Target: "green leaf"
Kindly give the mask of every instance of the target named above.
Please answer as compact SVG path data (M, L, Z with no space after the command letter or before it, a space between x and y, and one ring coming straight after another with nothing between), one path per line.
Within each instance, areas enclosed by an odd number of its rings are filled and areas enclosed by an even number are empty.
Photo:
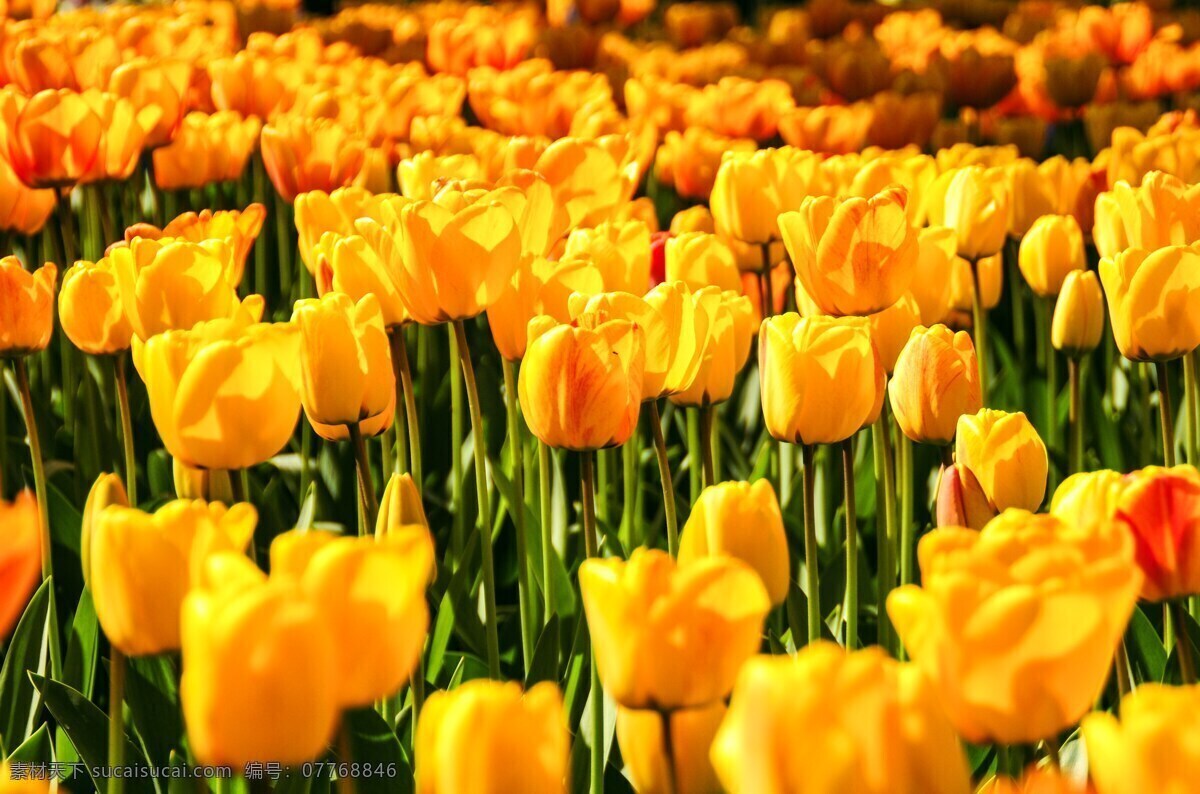
M52 580L47 578L37 590L27 606L12 637L0 675L0 734L9 745L16 745L32 735L41 710L41 698L27 677L27 670L45 675L49 665L49 637L48 633Z
M1167 663L1167 654L1160 636L1140 606L1135 608L1125 635L1125 641L1135 683L1158 682L1162 680Z
M428 676L432 681L438 679L451 635L457 635L471 651L480 656L484 656L486 643L484 627L479 617L476 602L472 595L474 581L478 572L475 560L479 550L479 536L477 532L471 532L459 567L449 579L448 585L437 610L437 615L430 641Z
M126 700L130 715L130 725L144 745L147 757L156 765L168 765L173 752L178 749L178 738L182 733L182 723L177 686L178 674L174 659L167 655L130 658L126 660Z
M55 760L49 734L48 726L44 723L27 739L8 756L8 762L23 762L29 764L47 764Z
M525 679L525 687L528 688L541 681L550 681L557 682L558 678L559 630L559 619L558 615L552 615L543 629L536 645L531 663Z
M354 790L360 794L410 794L413 790L413 775L411 766L396 735L374 709L365 708L345 712L343 719L349 735L350 762L362 765L362 775L353 779Z
M90 699L93 693L95 673L98 660L99 627L90 590L85 589L80 597L67 642L67 652L62 677L63 682L77 689Z

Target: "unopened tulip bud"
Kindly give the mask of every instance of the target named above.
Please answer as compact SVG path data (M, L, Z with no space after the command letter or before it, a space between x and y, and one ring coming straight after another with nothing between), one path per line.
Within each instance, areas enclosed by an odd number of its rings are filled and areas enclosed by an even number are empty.
M127 494L122 480L119 475L110 473L101 473L88 493L82 514L80 548L82 571L85 585L90 584L90 555L91 539L95 523L100 512L110 505L129 506Z
M981 530L997 513L972 471L959 463L943 468L940 479L937 497L937 527L955 526Z
M1099 282L1094 272L1078 270L1067 275L1056 303L1053 316L1051 334L1054 348L1073 357L1079 357L1091 351L1099 345L1105 324L1104 301Z

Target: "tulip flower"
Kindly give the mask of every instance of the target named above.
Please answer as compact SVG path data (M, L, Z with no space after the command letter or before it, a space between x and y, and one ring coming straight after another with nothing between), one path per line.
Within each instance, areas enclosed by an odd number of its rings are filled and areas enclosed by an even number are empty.
M894 304L911 283L918 250L917 233L909 225L906 209L908 194L904 188L889 188L869 199L851 198L841 202L827 196L806 198L797 212L786 212L779 217L779 224L786 247L796 267L797 280L823 312L837 316L874 314Z
M1178 466L1171 468L1150 467L1130 476L1117 497L1112 514L1120 524L1128 529L1134 541L1136 561L1145 575L1141 596L1147 601L1161 601L1200 593L1200 531L1200 475L1193 466Z
M232 250L233 265L231 279L235 286L241 283L248 255L260 233L266 217L266 209L262 204L252 203L243 210L205 210L184 213L169 222L160 230L148 224L138 224L126 230L125 237L128 242L138 236L153 239L167 238L198 243L208 240L225 240Z
M524 357L528 338L527 329L530 320L539 315L547 315L562 323L570 321L569 300L573 294L587 296L603 292L604 286L600 272L587 256L574 256L555 261L539 257L524 259L514 273L509 287L488 309L488 323L498 351L507 361L518 361Z
M359 187L350 186L336 189L328 193L321 190L309 191L298 195L293 204L301 259L311 274L317 272L317 257L314 250L327 233L335 233L335 239L355 234L355 220L360 217L377 217L376 208L385 201L398 209L407 202L402 198L394 195L376 196Z
M183 59L163 60L139 57L124 62L114 69L109 79L109 90L119 96L129 99L139 110L149 107L156 107L158 117L154 125L146 130L145 145L149 148L155 148L171 142L183 120L187 107L187 95L192 77L192 65Z
M1003 245L1007 229L1008 193L1003 172L997 169L988 170L980 166L969 166L944 175L945 184L940 213L931 219L934 225L944 225L956 231L958 254L972 262L997 253Z
M709 757L712 741L728 710L722 701L689 710L676 710L665 716L657 712L635 710L617 707L616 734L627 769L636 791L643 792L675 792L679 794L708 794L722 791ZM663 734L663 722L669 718L671 747L668 754Z
M95 525L104 509L110 505L129 507L129 499L121 477L111 473L101 473L93 484L85 501L81 517L80 554L82 572L85 585L90 585L91 553L91 539Z
M1146 683L1121 699L1118 713L1093 712L1083 719L1081 731L1089 759L1089 772L1097 794L1132 794L1145 791L1180 792L1189 790L1200 771L1200 751L1189 740L1195 733L1200 712L1200 686L1168 686L1156 683Z
M1031 763L1024 771L1018 780L1003 774L997 774L986 781L976 790L975 794L1096 794L1088 784L1077 781L1068 771L1052 766L1038 767Z
M631 199L637 184L637 169L635 163L627 163L596 140L567 137L555 141L539 156L532 169L545 177L551 186L556 203L567 210L570 228L593 226L611 218L617 207Z
M429 697L421 714L415 741L417 794L500 794L519 791L534 794L556 794L563 790L568 775L570 744L562 698L555 684L543 682L522 693L518 683L476 680L465 683L453 690L437 692Z
M111 259L106 258L94 263L83 261L77 262L64 273L59 298L59 317L64 332L75 346L89 355L109 355L122 353L131 347L133 331L122 304L114 266Z
M290 205L299 193L314 190L329 191L351 184L362 168L365 148L364 142L353 133L334 122L318 119L283 117L263 126L261 142L263 163L277 192Z
M936 500L936 527L962 527L980 530L998 513L971 469L961 464L953 464L943 468L939 478Z
M723 291L741 291L741 280L736 258L730 246L716 234L694 231L671 236L665 242L665 281L682 281L695 292L708 286L714 286Z
M245 50L229 57L211 59L207 66L213 103L218 110L234 110L246 117L254 116L262 120L268 120L289 103L288 87L282 78L283 71L278 60Z
M147 131L153 128L161 114L158 108L153 106L139 109L128 99L113 94L90 90L80 94L100 121L102 132L96 156L90 168L77 180L82 184L103 180L125 180L131 176L142 154Z
M965 314L968 322L972 321L971 314L973 310L976 292L976 281L978 281L981 309L990 310L997 306L1002 295L1004 275L1003 257L1000 253L978 261L973 268L970 262L960 257L954 258L950 278L950 304L952 311Z
M781 116L795 107L791 89L785 81L774 79L755 80L729 74L705 86L687 110L685 117L689 125L707 127L727 136L765 141L775 137Z
M738 678L728 712L714 740L710 756L724 790L737 793L760 792L766 794L799 791L827 794L849 791L877 794L892 793L970 794L970 774L960 743L937 701L935 689L914 665L895 662L877 647L850 653L824 640L805 647L794 656L759 656L747 662Z
M773 488L768 480L762 479L752 484L743 482L722 482L704 489L695 503L681 536L678 560L683 567L712 556L726 556L739 559L755 570L762 579L772 604L779 605L785 600L789 583L789 555L781 511Z
M313 760L324 754L337 724L337 667L333 631L316 603L306 596L299 581L286 576L267 578L244 557L227 553L212 556L181 609L183 674L179 692L190 745L198 763L243 768L250 762L292 764Z
M1092 706L1105 684L1115 650L1135 605L1142 578L1134 563L1134 543L1123 528L1110 524L1088 527L1071 526L1056 518L1009 509L978 531L960 528L939 528L921 538L918 548L922 586L907 585L891 592L887 602L888 615L916 665L928 676L957 731L970 742L1020 743L1048 739L1077 722Z
M47 263L30 274L14 255L0 259L0 336L0 356L7 358L20 358L43 350L48 346L53 329L54 297L57 268L53 263Z
M1099 345L1105 326L1104 300L1099 281L1093 271L1077 270L1067 274L1054 309L1051 328L1051 338L1054 349L1063 352L1076 359L1095 349Z
M1200 252L1191 247L1171 246L1151 251L1138 248L1130 248L1100 262L1099 273L1103 285L1116 344L1123 356L1136 361L1165 361L1187 354L1200 345Z
M771 606L767 592L758 575L741 561L726 557L708 557L679 568L667 553L639 547L627 562L614 558L585 560L580 569L580 586L602 684L617 703L630 709L676 709L706 705L727 695L742 664L758 650L763 621Z
M432 200L438 191L439 183L444 181L455 180L473 181L482 179L484 175L484 166L473 154L460 154L438 155L425 151L400 162L397 171L398 181L402 195L413 200Z
M945 445L953 441L960 416L977 412L981 405L980 387L974 349L969 335L962 331L955 333L940 324L929 328L917 327L900 353L888 388L892 410L901 429L908 438L918 443Z
M1122 249L1130 247L1152 250L1175 245L1189 245L1200 240L1200 222L1197 218L1197 212L1200 208L1200 191L1174 176L1158 171L1154 171L1146 175L1139 186L1134 187L1124 180L1118 182L1107 196L1111 197L1112 207L1105 206L1105 224L1121 227L1107 232L1106 238L1123 241L1118 250L1105 250L1104 256L1112 256Z
M0 522L5 528L6 541L0 556L0 638L6 638L23 613L29 598L40 579L42 554L39 512L37 501L31 491L23 490L11 502L0 500Z
M753 309L750 299L731 291L722 291L716 286L705 288L696 293L698 305L709 315L707 341L701 356L700 368L689 387L669 398L674 404L691 407L713 405L729 400L732 393L736 377L746 363L754 336Z
M20 181L7 160L7 156L0 151L0 230L28 235L35 235L40 232L54 210L57 202L55 191L48 189L36 190L30 188Z
M958 419L956 438L956 460L970 470L978 480L989 500L999 512L1012 508L1035 510L1041 505L1045 494L1048 463L1046 446L1023 412L1010 413L986 408L973 415L963 415Z
M566 255L586 256L593 261L600 272L606 291L630 293L636 295L643 295L650 288L650 233L648 227L640 221L606 222L589 229L578 229L570 233L566 246Z
M1022 274L1035 294L1042 297L1053 297L1058 295L1067 276L1072 271L1085 270L1087 264L1084 249L1082 232L1077 221L1072 216L1046 215L1035 221L1020 243L1018 263Z
M1089 527L1110 521L1114 516L1119 498L1126 485L1126 480L1120 473L1107 469L1088 472L1082 472L1071 475L1058 486L1051 500L1050 513L1075 526Z
M956 261L956 240L954 230L939 226L923 228L918 231L918 252L915 269L910 286L910 291L920 310L920 324L928 327L945 321L950 311L952 294L945 286L951 282Z
M109 640L127 656L149 655L180 648L180 607L192 583L196 582L208 555L224 551L243 552L251 541L258 515L253 507L245 502L227 509L222 503L180 500L169 502L152 514L114 504L93 515L89 542L90 572L89 580L100 624Z
M375 538L380 541L388 537L396 537L414 545L427 545L430 563L428 575L431 579L436 576L435 544L421 499L421 495L411 474L393 473L386 485L382 496L374 529Z
M685 198L707 200L712 192L718 169L722 161L723 154L728 151L743 153L753 152L756 148L753 140L727 138L702 127L687 127L683 132L669 131L657 151L655 166L655 178L661 183L673 186L677 194Z
M18 178L30 188L63 188L72 186L89 172L100 153L103 130L101 120L82 95L67 89L40 91L27 99L11 92L0 95L0 112L9 124L4 137L7 159Z
M818 155L788 147L781 149L767 149L749 153L731 153L723 160L714 183L710 204L718 233L744 242L759 245L782 239L778 218L780 214L799 206L808 193L816 174Z
M252 153L257 149L262 125L261 120L255 117L245 118L237 111L220 111L210 115L199 112L190 112L184 119L172 142L153 151L153 172L156 186L164 190L203 187L213 182L226 182L240 178Z
M913 330L921 325L920 307L911 293L905 293L896 303L868 317L871 338L876 347L882 365L886 374L891 375L894 371L899 355L907 343Z

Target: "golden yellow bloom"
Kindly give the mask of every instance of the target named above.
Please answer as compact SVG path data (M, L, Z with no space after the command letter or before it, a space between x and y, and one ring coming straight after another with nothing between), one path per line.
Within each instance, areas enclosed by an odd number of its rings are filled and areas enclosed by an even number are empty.
M1032 742L1047 738L1076 723L1094 702L1105 684L1114 651L1135 605L1142 578L1133 560L1133 543L1127 532L1110 523L1089 528L1068 525L1056 517L1009 509L980 531L958 528L940 528L921 538L918 548L922 586L906 585L890 593L887 609L897 632L916 664L929 676L958 732L969 741Z
M1105 326L1104 299L1097 276L1093 271L1077 270L1067 274L1054 309L1051 331L1052 343L1055 349L1076 357L1088 353L1099 345Z
M279 452L291 438L300 410L300 340L298 328L290 324L260 324L244 311L235 317L204 321L189 330L170 330L149 338L135 362L147 388L152 418L168 453L190 466L212 469L238 469L261 463Z
M884 397L885 376L866 318L801 317L793 312L764 320L759 332L759 365L764 419L770 434L781 441L809 445L843 441L878 418Z
M741 291L741 277L734 252L727 243L715 234L699 231L688 231L669 237L665 244L665 281L682 281L695 292L710 285L725 291Z
M192 76L192 65L183 59L155 59L139 57L124 62L115 68L109 80L109 90L115 94L129 99L138 110L152 106L158 110L158 117L154 125L146 131L145 145L149 148L155 148L171 142L183 120L187 107L187 96Z
M399 162L397 173L398 182L401 192L405 197L415 200L431 200L437 193L442 183L453 180L477 181L483 179L485 175L483 165L474 155L465 153L458 154L438 155L425 150Z
M973 415L963 415L958 419L956 445L956 460L971 470L994 506L1000 511L1012 508L1035 510L1041 505L1045 494L1048 460L1046 446L1023 412L1010 413L986 408Z
M650 231L645 223L637 220L604 222L593 228L582 228L572 231L567 240L565 252L567 256L577 255L586 256L594 262L601 275L606 292L625 292L640 296L649 290L651 263Z
M901 352L909 339L913 330L921 324L920 309L912 293L906 293L891 306L873 314L868 317L872 340L876 347L882 365L886 374L891 375Z
M975 794L1096 794L1088 784L1079 782L1067 771L1050 766L1038 767L1031 763L1024 771L1019 780L1000 774L994 775L977 788Z
M353 183L363 165L365 148L365 142L352 132L336 123L321 119L286 117L277 119L263 127L261 141L263 163L276 190L285 201L292 203L298 194L312 190L330 191Z
M180 607L192 583L197 580L207 555L222 551L243 552L251 540L257 520L255 508L246 502L229 508L215 502L177 500L168 503L152 514L114 503L92 515L89 543L89 582L100 624L109 640L128 656L157 654L180 647Z
M672 218L669 229L672 234L679 236L689 232L701 232L715 234L715 221L709 208L704 205L695 205L677 212ZM728 245L730 240L721 237Z
M42 553L41 546L42 536L38 505L35 496L25 489L10 502L0 500L0 517L5 533L5 542L0 555L0 638L5 638L24 612L30 595L40 580Z
M131 347L133 330L125 314L112 261L107 258L95 263L79 261L64 273L59 296L59 315L63 331L77 348L91 355L105 355L123 352Z
M780 214L799 207L809 192L815 178L820 155L788 147L778 149L768 149L747 153L732 153L726 156L718 170L712 191L710 203L718 234L748 243L760 244L782 239L778 220Z
M553 447L575 450L591 450L624 444L635 430L641 403L645 346L643 330L628 321L614 320L589 328L560 325L551 317L542 315L529 322L527 347L519 376L518 389L522 411L531 432L540 440Z
M518 683L474 680L449 691L439 691L429 697L422 712L416 737L417 794L504 794L511 791L532 794L561 794L568 776L570 741L561 695L553 683L541 682L523 694Z
M102 133L97 154L90 169L78 179L81 184L104 180L125 180L131 176L142 154L147 130L152 129L161 114L157 107L152 106L139 109L128 99L110 93L88 90L81 95L101 122Z
M410 474L393 473L384 489L374 530L376 540L392 537L414 545L427 546L429 563L428 579L436 576L436 548L418 488Z
M881 311L896 302L912 281L918 250L918 234L909 224L906 209L909 194L903 187L890 187L868 199L852 198L842 201L826 196L805 198L797 212L784 212L778 219L784 242L795 266L797 279L821 310L830 315L866 315Z
M756 148L753 140L728 138L701 127L688 127L682 132L668 132L657 152L655 164L655 176L660 183L672 185L681 197L705 200L709 199L724 152L753 152Z
M802 648L795 656L759 656L747 662L737 680L728 713L712 745L712 760L724 789L732 794L779 794L802 791L823 794L852 791L867 794L970 794L970 775L960 743L939 704L934 689L914 665L895 662L877 647L850 653L831 643L821 641Z
M562 323L570 322L569 300L573 294L587 296L602 292L604 287L600 272L586 256L574 256L555 261L539 257L525 258L515 271L510 285L488 309L488 323L498 351L508 361L517 361L524 357L527 343L529 321L539 315L547 315Z
M212 59L207 66L213 104L220 110L234 110L246 117L254 116L262 120L270 119L291 100L290 92L282 78L283 68L279 59L247 50L236 53L229 57Z
M918 233L918 253L916 265L910 287L910 291L919 308L921 325L931 326L946 320L951 308L952 293L946 285L951 283L956 261L956 236L953 230L945 227L935 226L920 229Z
M670 398L674 404L686 406L705 406L727 401L731 396L737 376L747 361L755 333L755 311L750 300L737 292L724 291L714 286L699 290L696 294L697 305L708 315L707 343L700 357L700 367L690 386Z
M744 482L723 482L703 489L683 529L678 555L679 565L685 566L709 556L728 556L742 560L757 572L763 581L772 604L781 604L786 597L789 581L787 541L778 500L769 480L761 479L752 484Z
M771 604L761 578L741 560L719 556L705 557L679 568L671 557L661 550L636 548L628 562L614 558L585 560L580 569L580 586L599 671L605 690L619 705L635 709L674 709L704 705L725 697L731 689L739 668L758 650L763 622Z
M43 350L48 346L54 326L54 294L57 270L53 263L47 263L32 273L28 272L16 256L6 256L0 260L0 342L0 358L20 357Z
M156 185L163 190L203 187L212 182L221 182L239 179L244 171L250 156L258 147L262 122L256 117L243 118L237 111L220 111L210 115L199 112L190 112L184 119L172 142L153 151L154 176Z
M727 711L723 701L699 707L673 711L665 718L671 721L671 755L667 756L663 733L663 716L658 712L617 707L616 732L622 756L636 791L646 794L716 794L722 790L709 756L712 741Z
M232 250L233 264L231 278L234 285L240 284L249 253L259 235L266 217L266 209L262 204L252 203L243 210L202 210L198 213L189 211L178 216L169 222L160 230L150 224L140 223L126 230L126 241L137 236L155 238L163 237L198 243L207 240L225 240Z
M982 297L982 306L986 311L995 308L999 303L1002 293L1004 277L1003 255L999 253L978 260L976 264ZM958 257L953 261L950 284L951 304L954 311L971 313L975 289L971 265L965 258Z
M569 218L565 209L556 202L551 184L540 174L528 169L510 170L496 181L496 188L513 187L522 195L520 199L509 190L501 194L501 198L512 211L521 235L523 255L528 256L549 256L568 231ZM640 200L626 206L638 206Z
M588 227L609 219L618 207L631 199L636 188L638 173L636 163L627 162L597 140L569 137L554 141L538 158L533 170L543 175L552 187L556 203L567 210L570 227Z
M1044 297L1052 297L1058 295L1068 274L1072 271L1085 270L1087 265L1083 242L1082 230L1073 216L1045 215L1035 221L1020 242L1018 263L1020 271L1035 294Z
M1110 319L1117 347L1126 358L1138 361L1173 359L1190 352L1200 345L1200 251L1193 247L1172 246L1152 251L1132 247L1100 262L1099 271L1107 300Z
M1153 171L1146 175L1139 186L1134 187L1124 180L1117 182L1110 192L1102 195L1111 200L1103 210L1106 225L1111 227L1105 238L1124 242L1119 248L1133 247L1151 250L1174 245L1189 245L1200 240L1200 189L1186 184L1178 177L1158 171ZM1101 213L1099 198L1097 208L1097 224ZM1106 250L1103 255L1112 256L1117 250Z
M46 189L36 190L30 188L21 181L8 163L6 155L0 152L0 230L28 235L34 235L40 232L56 206L56 195L54 190Z
M1147 682L1120 700L1119 714L1095 712L1084 717L1081 730L1089 758L1089 772L1098 794L1132 794L1151 791L1174 794L1189 791L1200 773L1200 751L1191 740L1200 728L1200 686L1169 686Z
M1130 247L1127 231L1120 213L1120 208L1114 192L1101 192L1096 198L1092 233L1092 237L1101 258L1111 258Z
M943 225L955 230L958 255L970 260L977 260L997 253L1004 244L1008 223L1008 190L1002 169L969 166L944 174L938 181L945 184L939 212L931 213L931 225Z
M982 404L978 365L971 337L966 331L953 332L944 325L936 325L930 328L916 327L898 357L893 376L888 386L891 407L898 424L907 437L918 443L945 445L953 441L960 416L977 412Z
M1091 472L1076 473L1068 477L1057 487L1051 501L1050 513L1059 517L1069 524L1082 527L1088 527L1109 521L1115 513L1118 500L1126 484L1124 476L1114 471L1105 469Z
M181 617L183 670L180 692L190 745L198 763L243 768L248 762L302 763L324 755L340 715L336 698L337 667L331 626L294 577L266 577L245 557L225 553L209 558L196 585L184 600Z
M355 234L355 220L362 217L378 215L378 206L385 202L397 207L407 203L405 199L394 195L375 195L360 187L350 186L327 192L320 190L309 191L298 195L293 203L299 250L303 261L311 274L317 272L317 259L314 249L327 233L335 233L339 238Z
M81 518L80 553L82 573L86 585L90 580L90 553L91 539L95 525L101 512L110 505L115 505L125 507L129 506L126 490L120 476L112 473L101 473L93 484L86 498Z
M0 93L0 115L7 126L3 138L8 162L19 179L30 188L68 187L75 184L89 172L101 152L102 122L82 94L65 89L40 91L27 99L10 89Z
M316 430L324 436L323 426L354 424L374 419L394 405L395 382L387 339L378 300L370 293L356 303L344 293L331 292L318 299L301 300L295 304L292 320L299 327L301 342L301 397L306 414Z

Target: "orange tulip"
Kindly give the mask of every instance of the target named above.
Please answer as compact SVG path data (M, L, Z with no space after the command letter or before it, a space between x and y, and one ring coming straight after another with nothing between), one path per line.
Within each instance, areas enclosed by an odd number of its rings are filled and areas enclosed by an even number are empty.
M170 143L182 123L187 107L187 94L192 76L192 65L184 60L162 60L147 58L136 58L123 63L114 70L110 78L108 88L115 94L128 99L140 110L150 107L156 108L158 115L156 123L146 131L146 148L154 148Z
M657 152L655 167L655 177L660 183L672 185L681 197L706 200L711 193L723 155L727 151L742 152L754 152L755 145L753 140L727 138L701 127L689 127L682 132L668 132Z
M137 237L156 239L165 237L197 243L207 240L225 240L232 250L233 264L229 279L236 285L240 283L248 256L261 230L266 217L266 209L262 204L252 203L243 210L217 210L204 209L199 212L185 212L168 223L160 230L148 224L138 224L126 230L125 237L127 241Z
M58 268L52 263L47 263L31 274L14 255L0 259L0 357L21 357L43 350L48 346L54 326L54 292Z
M8 161L21 181L32 188L67 187L75 184L89 172L100 153L103 130L102 122L82 95L66 89L42 91L27 99L8 91L0 95L0 112L8 126L5 136Z
M1200 473L1192 466L1180 465L1170 469L1151 467L1131 475L1117 500L1115 519L1128 529L1134 541L1135 559L1145 575L1141 595L1148 601L1160 601L1200 593Z
M365 142L355 134L336 123L324 120L291 117L279 119L263 127L261 141L263 163L276 190L287 202L292 203L298 194L312 190L330 190L351 184L358 175L364 162Z
M155 184L163 190L203 187L210 183L240 179L251 154L257 149L262 124L256 117L245 118L235 111L221 111L210 115L198 112L189 113L184 119L171 144L154 150L153 157Z
M0 230L27 235L34 235L40 232L54 210L56 203L55 191L47 189L31 189L20 180L7 161L7 153L0 150Z
M5 539L0 556L0 638L6 637L23 612L30 595L39 580L41 568L41 533L37 502L32 493L27 490L22 492L11 502L0 501L0 526L4 527Z
M213 103L218 110L234 110L246 117L254 116L263 121L270 119L290 102L289 90L282 78L283 65L273 59L244 50L230 57L213 59L207 66L207 73L210 80Z

